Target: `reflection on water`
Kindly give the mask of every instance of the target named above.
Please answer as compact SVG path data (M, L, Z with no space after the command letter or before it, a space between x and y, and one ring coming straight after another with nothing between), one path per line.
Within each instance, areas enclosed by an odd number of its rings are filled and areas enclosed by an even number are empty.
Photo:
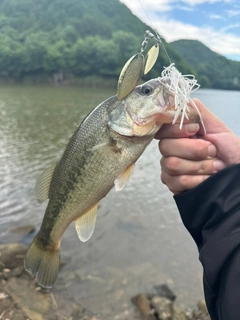
M239 109L240 111L240 91L233 91L213 90L203 89L198 91L193 95L198 98L208 106L212 111L214 113L219 117L240 137L239 115L240 116Z
M78 88L34 87L27 87L15 86L13 87L2 87L0 101L0 124L1 132L0 147L1 151L0 160L0 173L1 207L0 218L4 217L1 224L12 221L17 221L25 218L35 220L36 216L34 212L43 212L37 208L36 209L33 191L36 178L44 168L57 160L65 145L75 128L92 108L112 93L108 92L96 91L93 96L92 90L84 90L80 91Z
M177 293L179 303L192 307L202 296L201 282L202 272L196 248L190 236L182 225L171 195L165 186L160 183L159 156L156 140L152 142L136 165L135 171L130 181L123 191L117 193L113 190L106 198L101 201L95 233L87 243L80 243L73 226L70 226L64 236L62 244L62 259L67 263L60 273L53 292L64 292L65 296L95 312L100 312L110 317L117 314L125 316L123 311L130 308L130 297L140 292L152 292L155 284L167 283ZM36 206L34 195L34 186L36 178L43 170L58 158L76 126L94 106L115 92L108 90L85 89L75 88L5 86L1 88L0 105L0 126L1 130L0 149L0 234L14 226L29 224L35 224L38 229L47 204ZM200 90L195 94L217 114L240 136L240 129L238 125L240 92Z

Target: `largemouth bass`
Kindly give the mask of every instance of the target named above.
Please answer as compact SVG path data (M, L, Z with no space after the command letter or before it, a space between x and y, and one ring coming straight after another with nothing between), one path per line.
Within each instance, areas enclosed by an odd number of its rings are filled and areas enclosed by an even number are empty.
M99 104L83 121L72 136L60 160L42 173L36 184L36 195L39 203L49 199L49 201L40 230L30 246L25 258L25 269L35 276L40 286L47 288L52 287L57 278L60 261L59 250L63 234L70 223L75 222L77 233L81 241L87 241L91 236L95 227L97 207L100 200L107 195L114 185L117 191L122 190L133 170L134 164L154 137L155 134L164 123L171 123L176 112L174 106L174 96L157 78L135 88L128 96L121 100L114 96ZM198 113L188 109L188 118L193 121L199 121Z

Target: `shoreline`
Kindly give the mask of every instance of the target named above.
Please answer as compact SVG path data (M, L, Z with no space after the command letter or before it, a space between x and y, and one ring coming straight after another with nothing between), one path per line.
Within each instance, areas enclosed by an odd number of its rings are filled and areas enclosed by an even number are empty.
M43 74L27 76L18 79L9 77L0 77L0 85L49 85L63 87L72 86L81 87L86 88L84 87L96 88L113 89L117 88L118 80L119 78L115 77L95 76L93 75L81 77L77 77L72 74L67 74L61 75L61 73L55 73L57 74L49 75ZM226 89L201 86L200 89L207 90L211 90L232 91L239 92L239 89L234 88ZM142 80L138 83L141 84L151 79L147 78Z
M0 315L2 320L12 319L17 320L100 320L107 320L103 314L94 314L89 310L80 304L76 304L65 297L64 292L53 293L49 290L37 286L35 279L23 269L23 260L28 248L28 247L21 243L26 237L36 232L34 226L25 226L17 228L10 231L4 241L4 237L0 237L0 243L5 242L5 244L0 244L0 282L1 286L0 293ZM139 293L130 299L135 307L135 311L134 315L126 315L120 319L118 315L113 315L111 320L117 319L126 320L210 320L204 301L198 301L196 309L189 311L178 307L176 296L167 285L163 284L155 287L154 293ZM16 242L13 243L8 242L11 238Z
M51 76L46 75L32 76L26 76L22 78L17 79L8 77L0 78L0 85L41 85L64 86L72 86L85 87L89 87L96 88L94 87L107 88L117 88L117 84L118 80L116 77L108 77L92 76L88 76L80 78L70 74L59 77L55 75Z

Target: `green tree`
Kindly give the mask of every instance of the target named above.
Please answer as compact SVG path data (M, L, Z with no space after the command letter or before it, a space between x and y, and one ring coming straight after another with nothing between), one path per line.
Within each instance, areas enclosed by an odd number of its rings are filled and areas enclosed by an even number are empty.
M23 63L25 55L26 54L24 46L18 42L13 40L5 35L1 35L0 38L0 66L1 74L6 76L7 75L11 75L17 78L19 78L23 70Z
M117 63L117 54L115 45L112 40L107 40L96 36L94 37L87 37L84 39L79 39L76 43L72 48L71 53L72 69L76 75L80 76L89 75L116 75Z
M48 55L48 52L50 44L49 37L48 33L42 32L37 33L31 34L27 36L25 42L26 54L24 64L24 68L25 72L32 72L30 73L42 72L45 68L45 62Z
M61 40L52 45L51 47L48 43L47 49L46 56L43 63L43 67L45 72L50 74L61 71L67 69L68 65L67 59L69 52L69 50L65 41Z

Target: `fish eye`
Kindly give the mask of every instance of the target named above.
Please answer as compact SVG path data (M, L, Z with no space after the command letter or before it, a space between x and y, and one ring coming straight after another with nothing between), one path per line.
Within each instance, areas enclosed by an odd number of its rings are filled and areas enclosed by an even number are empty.
M148 85L143 85L141 88L141 93L144 95L150 95L152 92L152 87L151 87Z

